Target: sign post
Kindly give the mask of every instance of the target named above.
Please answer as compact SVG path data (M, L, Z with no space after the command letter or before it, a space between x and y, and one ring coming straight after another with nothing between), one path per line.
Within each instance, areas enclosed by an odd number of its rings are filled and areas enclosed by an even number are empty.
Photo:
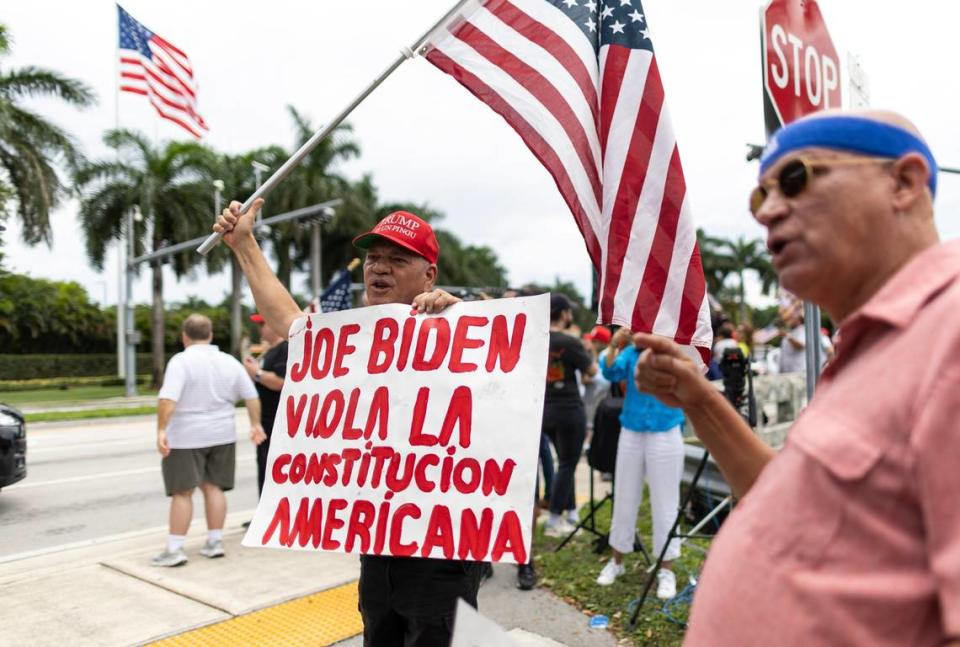
M764 116L768 139L777 129L803 116L819 111L842 106L839 57L831 39L816 0L770 0L761 12L761 47L763 67L764 101ZM804 302L804 313L806 356L807 396L812 397L821 364L820 341L820 310L813 304Z

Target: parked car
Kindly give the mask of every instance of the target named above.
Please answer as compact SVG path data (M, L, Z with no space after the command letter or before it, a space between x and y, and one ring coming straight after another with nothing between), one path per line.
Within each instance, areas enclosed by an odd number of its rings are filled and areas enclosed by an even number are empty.
M26 427L23 414L15 408L0 403L0 488L10 485L25 478L27 473L26 464Z

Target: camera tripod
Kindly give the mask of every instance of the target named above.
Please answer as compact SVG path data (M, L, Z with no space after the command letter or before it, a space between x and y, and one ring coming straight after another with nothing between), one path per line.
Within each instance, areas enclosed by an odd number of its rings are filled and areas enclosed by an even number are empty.
M596 536L594 552L599 554L606 550L609 544L609 534L597 529L595 517L597 511L609 500L613 504L614 494L614 482L611 482L611 490L601 499L596 502L594 485L595 475L594 466L589 466L590 477L589 481L590 503L588 512L556 548L554 552L559 552L574 536L581 529L588 531ZM634 539L634 550L640 552L643 556L647 565L651 564L651 556L638 535Z
M687 533L677 532L685 511L692 502L697 490L697 485L706 467L710 457L709 452L704 447L702 456L685 495L680 504L677 515L654 565L650 570L640 597L631 602L628 608L633 607L627 629L634 630L641 610L646 601L672 540L678 538L684 543L689 538L713 539L713 535L698 534L700 530L728 505L732 507L733 499L732 495L728 495L706 515ZM754 395L750 363L739 348L732 348L724 351L720 367L723 375L724 395L752 428L756 425L756 404ZM747 387L748 392L744 403L744 387ZM741 411L746 403L747 413Z

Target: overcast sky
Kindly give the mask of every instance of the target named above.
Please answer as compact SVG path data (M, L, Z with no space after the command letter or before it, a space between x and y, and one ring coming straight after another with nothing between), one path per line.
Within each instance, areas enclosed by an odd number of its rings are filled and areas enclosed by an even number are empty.
M372 173L384 201L424 202L448 214L443 224L470 244L487 244L498 252L513 285L567 279L589 294L590 266L583 242L550 177L501 118L425 60L408 61L350 116L363 155L344 169L351 178ZM141 23L188 52L200 84L199 109L211 127L206 143L231 154L270 144L292 145L292 129L284 107L290 103L318 124L331 118L451 5L454 0L246 1L125 0L124 7ZM747 142L763 141L759 23L760 1L720 2L713 0L645 0L644 5L664 83L697 224L715 235L756 237L763 234L746 213L746 197L755 180L756 166L743 161ZM849 51L858 55L869 78L872 105L901 111L916 122L943 166L960 167L960 87L954 43L960 19L960 3L931 0L821 0L820 6L844 64ZM76 135L91 158L110 155L100 136L115 124L117 16L113 1L7 0L0 15L13 37L13 55L0 63L1 67L35 65L52 68L88 83L98 94L99 106L82 112L39 101L33 106ZM5 234L8 267L37 276L81 281L96 300L116 302L117 260L112 252L103 274L88 268L73 203L55 213L54 248L22 246L16 224ZM161 139L182 138L183 132L156 117L145 98L127 94L119 99L119 124ZM960 175L942 175L936 205L942 238L960 237ZM192 295L219 301L230 285L226 274L209 278L201 275L166 282L165 297L173 301ZM135 298L142 303L150 298L145 277L136 285ZM306 277L298 276L295 290L304 290Z

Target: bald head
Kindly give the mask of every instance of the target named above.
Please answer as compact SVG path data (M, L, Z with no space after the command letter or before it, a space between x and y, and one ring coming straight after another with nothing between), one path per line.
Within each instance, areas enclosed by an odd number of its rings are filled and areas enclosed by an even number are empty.
M936 188L936 161L916 126L903 116L890 111L874 110L826 111L795 121L774 134L761 160L760 185L754 193L754 215L768 231L767 242L782 286L806 300L820 304L839 322L870 297L883 283L913 257L938 241L933 215L933 198Z
M924 138L914 123L902 115L893 111L869 108L861 108L857 109L831 109L813 113L802 118L797 121L812 120L828 117L845 116L867 119L880 123L896 126L909 132L925 142Z

